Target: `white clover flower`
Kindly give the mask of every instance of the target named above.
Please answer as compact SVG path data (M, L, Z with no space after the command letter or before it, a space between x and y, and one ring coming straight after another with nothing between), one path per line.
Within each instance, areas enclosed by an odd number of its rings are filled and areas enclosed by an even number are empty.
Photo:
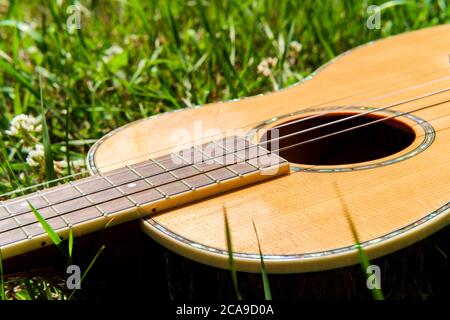
M40 132L42 128L39 117L38 119L30 115L21 114L15 117L11 120L10 129L5 131L7 135L14 136L18 136L22 133L28 134L34 132Z
M140 38L138 35L134 34L130 34L130 35L125 36L124 40L124 44L126 45L135 44L139 42Z
M276 67L278 60L277 58L269 57L264 59L258 64L257 71L258 74L262 74L263 76L268 77L272 75L272 70Z
M287 55L287 60L289 64L291 66L296 64L298 56L302 49L302 44L296 41L292 41L289 45Z
M28 155L26 159L26 163L31 166L35 167L40 165L44 159L44 148L42 144L36 144L34 149L29 149L28 151Z
M72 160L71 162L70 160L70 165L72 168L74 172L81 172L81 170L85 165L85 164L84 160ZM61 171L69 167L69 163L65 160L60 160L62 161L54 161L54 166L56 171L59 172L63 172Z
M114 56L123 53L123 48L117 45L114 45L112 46L106 50L105 49L104 55L102 58L102 60L106 63L108 63L111 59Z
M297 54L302 50L302 44L296 41L291 41L293 42L290 42L289 46L289 50L294 53L298 53Z
M30 46L26 49L29 54L34 54L40 51L38 49L36 46Z

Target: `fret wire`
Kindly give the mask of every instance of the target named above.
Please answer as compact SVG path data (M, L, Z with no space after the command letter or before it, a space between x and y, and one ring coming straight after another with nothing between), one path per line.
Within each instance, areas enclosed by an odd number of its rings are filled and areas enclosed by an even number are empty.
M105 178L102 174L97 174L86 178L93 178L93 179L81 184L86 184L92 182L94 182ZM31 199L36 198L39 196L37 193L42 190L38 190L30 194L27 198L27 199ZM71 186L68 183L67 185L63 185L55 187L55 188L59 188L58 191L62 191L67 189ZM143 161L142 163L138 163L135 168L138 169L144 167L148 165L147 161ZM16 200L10 199L11 203L7 204L5 202L4 206L15 204L20 202L22 200ZM100 189L94 192L90 193L91 194L96 193L101 191L105 191L110 189L112 188L107 188L103 189ZM60 201L62 202L57 202L53 204L59 204L64 202L66 201ZM79 198L80 197L74 197L76 198L72 198L69 200L73 200ZM151 177L158 174L154 174L147 177ZM104 173L108 175L109 172ZM42 189L45 190L50 190L48 189ZM139 180L134 180L134 181L138 181ZM108 183L110 183L109 180Z
M218 179L214 179L209 175L207 173L215 170L219 168L205 171L198 169L202 172L195 174L191 176L185 177L188 178L193 177L198 175L203 174L207 175L208 177L209 178L217 183L218 183L222 182ZM117 186L113 183L107 179L107 177L99 173L98 178L94 179L96 180L102 178L106 180L112 187L113 188L107 188L99 191L103 191L111 189L116 188L119 186L125 185L125 182L124 184L120 184ZM210 157L203 152L203 151L199 149L195 146L192 147L202 154L204 154L208 159L213 160L219 157L221 156L214 157ZM49 202L44 195L40 193L40 190L38 190L37 194L33 196L29 197L30 198L36 197L40 195L48 202ZM158 190L165 198L169 198L171 196L169 196L160 190ZM14 216L19 216L27 213L29 212L25 212L23 213L17 214ZM151 161L157 165L159 164L153 160L155 159L150 159L150 161ZM103 202L106 202L117 199L119 198L114 198ZM130 199L127 196L128 200L130 200L130 202L135 203L135 202ZM97 193L98 191L88 194L91 195ZM76 197L70 200L78 199L76 198L81 198L81 195L80 197ZM184 168L182 167L188 167L188 165L187 165L176 169ZM55 203L57 204L67 202L65 201L61 202ZM155 175L148 176L151 177L157 175L156 173ZM169 183L165 183L159 186L161 186ZM69 213L74 211L69 211L65 213ZM56 209L52 207L53 210L57 211ZM243 148L248 150L248 147ZM5 218L1 219L0 220L1 221L5 219ZM139 179L137 180L133 180L135 181L139 181ZM6 209L6 207L8 205L4 205ZM129 195L134 194L133 192ZM88 207L83 207L85 208L80 208L83 209ZM146 190L142 190L140 191L144 191ZM148 190L150 189L145 189ZM43 207L46 208L48 207Z
M76 190L93 205L95 209L97 209L99 213L103 216L107 216L107 215L101 208L96 205L94 201L92 201L87 194L86 194L74 184L73 183L72 181L69 181L69 184Z
M38 190L37 193L40 196L47 202L48 206L44 208L49 208L56 213L56 215L50 218L54 218L58 217L62 219L65 224L69 227L71 226L71 223L64 218L62 213L56 208L54 207L52 202L40 191L42 190ZM30 223L26 225L31 225L34 223Z
M235 170L227 166L226 168L236 175L240 177L244 176L243 175ZM213 144L219 147L225 151L229 151L229 150L224 147L223 146L218 144L214 141L212 141ZM237 151L230 151L231 156L232 155L237 157L236 152ZM224 159L225 163L226 163L226 155Z
M104 175L100 174L95 175L97 176L92 176L94 179L91 180L84 183L86 183L93 182L101 179L105 179L105 175L109 173L107 171ZM147 161L143 161L142 163L138 163L135 168L138 169L148 165ZM61 191L69 188L71 186L67 185L67 186L63 185L59 187L59 191ZM32 199L38 197L38 195L36 194L31 194L26 198L28 199ZM94 192L88 194L91 194L110 189L111 188L108 188L104 189L100 189ZM21 200L14 201L14 199L9 205L15 204L21 201ZM156 173L149 176L147 178L154 176L159 174ZM53 204L59 204L64 202L66 201L62 201L60 202L56 202ZM212 157L212 159L214 159L219 157L221 156L216 156L218 157ZM72 200L76 199L79 197L74 197L76 198L69 199ZM180 167L180 168L187 167L188 165ZM132 182L139 181L137 180L133 180ZM121 186L125 184L121 184L117 186ZM201 150L197 150L202 153L203 153ZM152 158L150 160L154 162ZM109 181L108 182L111 184Z
M252 144L250 141L243 139L244 143L246 142L250 145L249 146L243 149L239 149L238 151L245 150L250 150L250 148L255 147L256 149L256 156L252 158L250 158L251 155L249 154L249 159L246 160L245 163L257 169L257 170L261 170L264 168L262 167L258 165L257 166L258 162L257 160L256 165L252 164L249 160L253 160L254 159L259 160L263 156L275 155L277 157L281 159L276 153L276 152L269 151L269 150L260 146L260 144ZM259 148L265 149L268 152L262 155L259 154ZM240 158L243 159L236 153L235 155ZM227 150L224 146L218 145ZM236 136L237 140L238 139L240 138ZM217 143L214 140L213 143Z
M166 172L167 172L167 169L158 162L152 158L150 158L150 161L155 164L161 168ZM170 195L166 194L164 191L160 190L158 190L166 199L170 198ZM172 182L171 180L170 184ZM176 176L175 178L177 178Z
M202 173L206 176L213 181L215 181L215 179L211 177L211 176L206 173L203 173L203 170L202 170L196 166L194 162L192 162L191 167L195 168L198 171ZM182 160L186 162L190 162L188 161L176 153L174 153L175 156ZM191 190L195 190L196 188L192 186L191 185Z
M36 222L34 222L26 224L20 225L11 229L5 230L1 233L5 232L26 226L31 225ZM92 207L93 206L88 206L81 208L77 208L77 209L65 212L64 214L68 214L76 211ZM124 197L122 196L114 198L113 198L106 201L103 201L98 204L106 203L110 201L115 200L122 198ZM148 188L143 190L142 190L131 193L128 195L132 195L143 191L147 191L152 189L153 188ZM189 178L197 176L204 174L204 172L199 172L199 173L185 177ZM171 182L167 182L160 185L158 187L174 182L172 180ZM51 218L59 217L63 218L64 221L66 221L61 214ZM51 207L54 211L58 212L57 208ZM207 171L207 172L211 172L217 169L216 167L216 169L212 169ZM112 183L107 180L112 186L117 187ZM44 195L42 195L44 199L48 202L48 198L47 200ZM132 201L126 196L130 202L135 203ZM21 230L26 234L27 234L25 230ZM215 180L217 183L217 179L211 179L214 181ZM11 214L11 212L6 208L7 209L9 214ZM26 213L21 213L23 214L15 215L18 216ZM163 192L160 193L163 194ZM210 158L213 159L215 158Z
M92 176L95 178L88 182L93 182L104 178L104 176L100 174L96 175L98 176ZM147 163L144 163L144 161L141 163L136 164L136 169L138 169L147 165ZM37 197L39 195L35 195L31 194L27 199L32 199ZM68 188L70 186L60 186L60 191ZM258 146L259 145L254 145L252 146L247 146L239 151L247 149L250 147ZM102 189L95 192L92 193L95 193L100 191L104 191L110 189L111 188L105 188L107 189ZM14 204L20 202L18 201L13 201L9 204ZM66 201L61 201L61 202L54 203L57 204L65 202ZM219 156L215 157L211 158L213 159L218 158ZM78 198L73 198L69 200L73 200ZM262 168L258 167L259 171L260 170ZM246 140L242 138L242 140L246 141L248 140ZM233 136L232 138L237 138ZM203 153L201 150L199 151ZM108 173L107 171L106 174ZM156 175L158 174L153 174ZM134 180L137 181L139 180Z
M56 213L56 216L54 217L59 217L65 222L67 226L71 226L70 222L69 222L64 218L62 213L56 208L53 205L43 193L39 190L37 192L47 203L49 208ZM53 216L52 218L54 218Z
M226 155L228 154L223 154L220 156L224 157L224 161L223 168L224 168L229 171L235 175L239 177L242 177L242 175L231 168L226 164ZM220 146L213 141L209 143L212 143L220 147L224 150L226 150ZM212 158L201 150L198 150L201 152L211 159ZM231 153L229 153L233 155L234 153L235 152Z
M45 195L45 193L44 195L40 189L39 191L38 189L37 194L40 196L46 201L49 206L53 206L53 204Z
M130 166L126 165L127 168L132 171L138 176L152 188L142 190L139 192L144 191L154 189L158 192L165 198L169 197L161 190L146 178L143 176L138 172L132 168ZM140 181L139 179L138 181Z
M160 164L163 169L172 176L178 181L182 183L188 188L191 190L194 190L193 186L191 186L185 181L181 178L176 175L173 171L177 169L179 169L182 167L178 168L174 168L173 170L170 170L166 168L161 164ZM187 168L191 165L189 163L185 166L183 166L183 168ZM158 164L159 162L155 160L152 160ZM184 159L180 159L183 160L184 162ZM187 162L186 160L185 162Z
M6 204L2 201L0 201L0 204L3 205L3 206L9 215L9 218L12 218L15 222L17 226L11 229L5 230L2 232L6 232L11 230L20 229L26 237L27 239L31 239L33 238L22 226L22 225L18 219L17 221L17 219L9 209Z
M250 165L258 170L261 170L261 167L253 164L247 161L248 159L242 158L242 157L238 155L237 151L235 151L234 154L236 157L241 159L245 163ZM234 152L232 151L231 151L227 148L224 146L219 145L214 141L212 142L222 148L228 152ZM259 147L255 145L251 145L249 142L249 150L251 147L255 147L258 148ZM259 156L257 153L256 157L258 158ZM242 150L237 150L240 151ZM250 158L250 153L249 156ZM255 149L257 150L259 149Z
M159 189L157 191L161 193L163 196L163 197L167 199L171 197L163 191ZM149 161L150 161L154 164L161 168L162 167L158 164L160 163L154 162L156 161L152 158L150 158ZM162 169L165 170L165 168Z
M206 157L210 159L207 160L213 160L216 158L212 158L210 157L200 149L198 147L194 146L193 147L194 149L201 153ZM212 177L213 176L208 175L206 175L210 178L215 182L218 184L221 182L220 180ZM218 162L220 165L224 165L222 164ZM213 170L209 170L212 171L213 171ZM220 169L219 167L218 169ZM217 169L213 169L215 170Z
M219 147L228 152L230 152L230 154L234 154L237 158L241 158L240 159L245 161L245 157L244 159L237 155L237 150L230 150L224 145L219 145L219 144L215 142L217 141L212 141L213 144Z
M139 177L145 182L151 186L154 187L154 184L150 182L147 178L143 176L137 171L128 165L124 166L127 168Z
M140 207L140 204L139 204L132 199L124 192L109 179L108 178L107 176L103 176L106 180L106 181L112 185L114 189L118 190L124 197L132 203L133 203L135 207ZM130 183L131 182L127 182L126 184ZM123 185L125 185L124 183Z

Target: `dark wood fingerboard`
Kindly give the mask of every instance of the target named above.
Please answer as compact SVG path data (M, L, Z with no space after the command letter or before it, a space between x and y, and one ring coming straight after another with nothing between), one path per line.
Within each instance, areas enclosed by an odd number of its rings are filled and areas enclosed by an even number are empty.
M111 221L123 222L134 219L222 192L284 174L289 173L289 164L285 160L263 148L238 137L231 137L226 139L218 140L115 170L102 175L97 175L0 203L0 246L5 257L12 256L34 249L43 243L48 244L48 241L42 241L47 235L37 220L28 203L32 204L53 228L60 234L66 234L70 226L79 235L97 230Z

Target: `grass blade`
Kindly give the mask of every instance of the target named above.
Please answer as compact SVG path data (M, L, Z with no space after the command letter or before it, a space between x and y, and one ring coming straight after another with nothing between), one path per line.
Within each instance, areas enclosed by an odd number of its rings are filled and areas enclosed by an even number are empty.
M73 256L72 255L73 247L73 236L72 227L69 227L69 232L68 243L68 247L69 257Z
M322 33L321 27L320 27L319 23L315 20L313 20L312 23L315 32L317 37L324 48L326 53L327 53L328 59L333 59L336 55L331 46L325 39Z
M45 219L34 207L31 203L27 200L29 206L39 222L50 238L55 245L59 247L62 241L61 239L55 231L48 223Z
M13 190L20 187L21 184L19 179L15 173L13 169L9 160L7 152L7 148L3 140L3 136L0 132L0 158L3 169L7 174L11 187Z
M227 212L225 207L223 207L224 215L225 227L227 244L229 259L229 265L233 284L235 291L236 296L238 300L242 300L242 296L239 290L237 276L234 259L233 256L232 243L230 230L228 221Z
M166 1L164 7L165 11L164 12L166 16L167 20L172 31L173 37L177 48L180 49L181 45L180 44L180 39L178 30L171 10L170 5L168 1Z
M263 284L264 293L266 301L267 300L272 300L272 296L269 282L267 273L265 269L264 259L263 256L260 244L260 242L255 223L253 220L253 225L255 232L257 240L261 265L260 263L260 268Z
M56 180L56 176L54 171L53 158L51 149L51 145L46 118L46 111L43 99L42 85L41 81L41 77L39 77L40 83L40 96L41 106L42 128L42 136L44 149L45 167L46 177L48 181Z
M26 300L31 300L36 299L39 295L39 293L35 290L35 286L31 283L32 280L28 278L26 279L24 279L24 283L26 290L24 290L24 293L23 298Z
M72 226L69 226L68 244L68 260L67 265L68 265L72 264L72 260L73 244L73 233Z
M352 220L348 209L343 198L339 188L335 183L335 188L339 199L352 233L358 253L359 260L364 273L368 277L367 273L368 268L371 264L369 259L361 245L357 231L355 226ZM370 290L374 300L384 300L384 295L381 289L375 288Z
M105 245L102 245L95 256L92 260L85 272L83 274L80 281L80 284L84 282L83 281L95 263L98 258L104 250L105 249ZM76 289L74 289L68 298L68 300L72 300L73 297L76 291Z
M147 16L139 1L135 0L130 0L128 3L130 4L134 11L141 20L143 24L143 26L145 30L149 36L150 40L150 43L153 43L153 39L155 39L155 34L154 29L150 24L148 20Z
M69 134L70 132L70 101L69 99L66 103L66 107L65 136L65 146L66 148L65 153L67 165L67 173L69 176L73 173L71 171L70 152Z
M43 43L44 41L42 37L39 33L34 30L32 26L23 22L12 20L4 20L0 21L0 28L5 27L11 27L16 29L23 33L28 35L34 40L39 43Z
M199 10L201 20L203 25L207 32L212 43L212 49L220 63L226 81L234 98L238 97L238 93L233 83L233 79L237 79L241 88L244 92L244 94L248 94L248 91L244 83L229 60L229 56L225 48L222 47L217 40L215 33L212 28L207 18L207 14L206 9L203 5L200 0L197 0L197 6Z
M284 46L282 55L278 67L281 71L283 69L286 58L289 48L289 44L291 43L295 29L295 20L291 23L288 34L287 41L285 41L285 46ZM279 87L283 87L283 78L282 73L280 73L279 80L278 79Z
M5 72L14 78L19 83L24 87L30 91L34 96L39 97L39 96L38 92L34 89L32 85L28 80L6 61L2 59L0 59L0 69L4 70Z

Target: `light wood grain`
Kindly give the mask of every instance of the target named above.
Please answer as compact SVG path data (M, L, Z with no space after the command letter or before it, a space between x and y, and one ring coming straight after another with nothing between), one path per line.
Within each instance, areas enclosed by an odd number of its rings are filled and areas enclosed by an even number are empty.
M436 139L429 148L414 157L388 166L353 172L329 173L312 173L298 172L282 178L266 182L163 213L153 218L155 223L184 238L208 247L226 250L222 205L228 208L234 250L240 253L257 254L258 250L252 220L257 226L263 252L268 255L294 255L324 251L351 246L354 242L340 202L337 197L334 182L339 186L362 241L367 241L393 232L418 220L448 203L450 196L450 103L445 103L438 106L413 113L431 124L436 132ZM243 128L247 131L268 119L315 106L325 107L353 105L379 107L450 87L450 48L450 24L393 37L354 49L319 71L311 80L278 92L232 102L218 103L168 114L137 122L117 131L102 141L95 149L93 167L102 172L167 153L178 146L172 138L173 130L182 129L194 133L194 123L201 123L204 131ZM325 269L357 263L354 252L313 259L268 260L267 266L270 272L298 272ZM370 257L383 255L417 241L449 223L449 210L410 231L367 248ZM142 223L144 230L161 243L182 254L202 262L221 267L227 267L225 255L195 248L167 235L146 221ZM450 99L450 92L391 108L403 112ZM238 269L258 272L258 259L238 257ZM415 126L417 139L410 149L416 148L423 134L419 126ZM380 98L394 92L398 94Z

